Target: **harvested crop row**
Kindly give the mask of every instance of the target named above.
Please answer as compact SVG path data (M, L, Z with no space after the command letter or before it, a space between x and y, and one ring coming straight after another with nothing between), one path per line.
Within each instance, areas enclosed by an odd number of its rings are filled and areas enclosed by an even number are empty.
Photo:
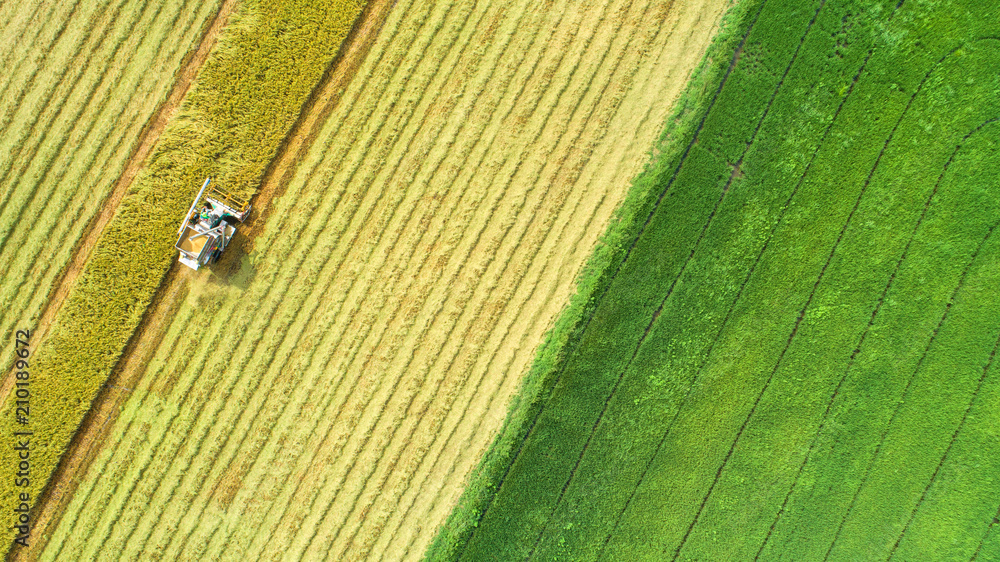
M360 10L360 4L348 2L331 9L291 1L261 16L254 5L245 5L236 26L204 69L182 112L161 139L161 145L101 237L84 270L57 317L50 337L39 347L32 367L34 404L32 465L31 498L36 497L94 396L116 362L168 265L173 261L173 235L201 178L217 174L229 190L244 198L252 192L303 103L335 55L339 45ZM189 17L179 18L162 8L171 4L155 7L153 12L169 22L191 22ZM105 18L124 28L131 19ZM212 6L200 4L196 7L207 17ZM119 95L112 91L100 91L113 101ZM4 211L16 212L17 205L5 204ZM86 123L88 114L80 108L78 115ZM127 44L121 39L110 52ZM8 486L3 493L9 496L15 491ZM54 123L60 108L46 123ZM26 126L30 129L36 125L29 119ZM97 36L85 31L89 41ZM296 72L286 72L294 63ZM143 48L134 49L142 57Z
M670 74L679 86L696 57L679 60L673 30L703 46L710 30L692 30L697 17L718 18L720 7L709 3L679 14L663 3L620 1L609 6L540 10L489 3L399 3L390 13L381 35L316 136L254 248L254 256L226 283L183 280L192 290L168 325L143 377L111 432L115 444L93 463L52 542L51 556L101 547L125 556L150 551L169 557L198 544L197 556L239 552L244 556L419 557L457 497L458 489L490 440L540 340L570 290L572 281L656 133L670 104L642 105ZM97 476L111 469L122 477L114 482ZM611 166L594 155L616 154Z

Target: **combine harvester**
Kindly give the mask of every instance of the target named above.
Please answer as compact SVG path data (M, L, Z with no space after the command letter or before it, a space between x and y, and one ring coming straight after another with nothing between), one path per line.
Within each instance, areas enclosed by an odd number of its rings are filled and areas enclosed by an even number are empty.
M206 196L205 192L211 178L207 178L192 205L178 232L179 237L175 246L180 252L179 261L195 270L218 260L236 231L235 225L242 222L250 211L250 204L239 200L220 189L213 187Z

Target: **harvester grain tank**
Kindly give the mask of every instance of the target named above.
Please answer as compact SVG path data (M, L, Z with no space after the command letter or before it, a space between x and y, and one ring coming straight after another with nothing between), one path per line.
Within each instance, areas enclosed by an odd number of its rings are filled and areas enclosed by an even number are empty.
M175 246L180 252L179 261L195 270L202 266L215 262L226 248L235 233L237 224L241 223L250 212L250 204L237 198L226 192L213 186L206 194L211 178L207 178L195 199L178 232L178 240Z

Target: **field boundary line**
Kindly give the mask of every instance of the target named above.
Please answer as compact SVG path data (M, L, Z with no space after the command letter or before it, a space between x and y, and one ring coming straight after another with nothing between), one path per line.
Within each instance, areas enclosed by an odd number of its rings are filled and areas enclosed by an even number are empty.
M698 135L737 61L743 45L757 20L756 16L736 48L730 63L698 124L695 128L691 139L683 151L670 180L661 192L644 222L635 236L625 254L618 262L615 270L595 300L600 301L607 292L610 281L614 279L621 270L641 236L650 223L656 211L672 185L692 148L698 139ZM566 369L566 359L564 358L554 382L549 385L548 395L540 401L541 405L529 424L524 437L520 439L515 451L482 509L473 526L473 530L463 543L456 556L456 560L462 558L486 514L492 506L497 494L520 455L525 443L532 434L539 419L554 390ZM589 314L578 332L584 332L593 318L593 314ZM579 341L575 341L573 349L564 356L568 358L579 348ZM762 0L757 16L761 13L766 0Z
M173 116L215 41L218 33L235 7L236 0L222 0L219 10L204 32L198 46L182 60L173 89L145 125L121 175L117 179L100 212L85 227L84 234L73 250L73 257L55 285L35 328L37 341L42 341L51 326L55 316L75 282L97 240L123 199L131 184L169 119ZM65 506L64 497L71 496L77 485L75 479L69 484L62 481L83 470L90 464L90 460L76 459L77 453L90 449L102 439L92 428L96 420L91 414L97 412L99 404L111 399L108 389L102 389L38 500L33 515L36 526L50 519L55 522L58 516L49 510L61 511ZM0 389L0 399L7 399L13 386L13 377L7 377ZM49 528L48 525L40 529L36 527L42 537ZM61 490L59 498L52 497L57 487ZM38 542L34 548L42 548L45 542Z

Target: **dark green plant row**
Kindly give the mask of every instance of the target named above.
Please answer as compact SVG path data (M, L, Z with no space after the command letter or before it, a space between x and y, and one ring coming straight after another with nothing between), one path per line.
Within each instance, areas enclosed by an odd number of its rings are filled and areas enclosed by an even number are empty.
M176 260L175 239L178 226L206 176L236 195L247 199L254 194L267 168L315 87L332 62L364 5L361 0L340 0L332 3L298 0L264 4L252 0L240 4L175 119L168 126L153 153L98 242L58 315L48 337L31 357L31 485L17 488L13 478L4 478L0 494L5 505L14 505L15 494L28 493L32 502L38 497L98 392L107 379L171 264ZM3 466L16 466L16 453L8 446L0 456ZM13 402L8 402L7 420L13 420Z
M996 391L993 359L1000 334L1000 300L992 295L999 256L993 232L1000 214L1000 194L990 173L997 159L1000 78L995 71L1000 41L985 38L1000 22L1000 10L979 13L971 3L765 1L744 6L746 42L729 50L739 55L717 98L701 98L708 117L687 130L694 143L678 143L638 182L632 198L654 214L635 213L612 233L639 233L633 249L597 265L588 278L605 284L560 324L563 335L543 350L529 386L482 471L490 480L467 494L467 532L448 536L448 556L475 560L567 557L574 559L856 559L969 557L997 542L985 535L1000 504L995 465L982 451L996 445L985 414Z

